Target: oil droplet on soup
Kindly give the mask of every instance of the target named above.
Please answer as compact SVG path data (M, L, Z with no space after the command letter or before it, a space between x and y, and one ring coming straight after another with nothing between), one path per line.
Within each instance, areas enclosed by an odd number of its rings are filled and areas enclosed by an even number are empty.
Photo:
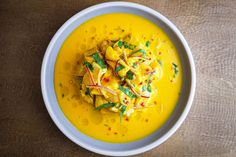
M146 19L135 15L122 13L115 13L113 14L107 14L93 18L81 25L70 34L61 47L55 66L54 82L57 99L61 109L70 122L79 130L85 134L96 139L109 142L120 143L134 141L149 135L158 129L167 121L174 109L177 103L182 83L182 72L180 60L174 45L170 39L158 26ZM109 111L100 110L102 111L95 110L94 106L86 102L79 96L78 83L79 79L76 78L78 71L82 69L77 66L81 61L84 52L91 48L95 47L104 40L116 40L122 38L128 34L132 34L132 40L138 43L147 44L155 55L157 61L162 71L158 77L158 81L155 85L155 97L150 102L150 107L141 110L137 109L133 115L120 121L119 113L112 113Z

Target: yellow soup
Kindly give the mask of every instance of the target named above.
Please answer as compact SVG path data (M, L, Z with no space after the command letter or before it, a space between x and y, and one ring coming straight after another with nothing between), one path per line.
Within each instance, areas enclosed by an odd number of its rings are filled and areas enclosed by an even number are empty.
M154 132L164 124L170 116L174 109L178 100L182 82L182 75L181 64L176 50L172 42L166 34L156 25L150 21L139 16L123 13L115 13L111 14L107 14L93 18L84 23L71 33L62 46L58 55L55 67L54 82L57 99L62 110L70 122L79 130L85 134L96 139L108 142L119 143L128 142L140 139ZM81 65L85 52L93 50L99 44L108 39L113 45L117 44L117 49L124 53L125 49L130 52L129 56L138 58L137 52L145 56L149 55L143 53L152 53L152 57L146 59L152 60L159 69L157 74L154 73L154 76L158 75L152 85L152 96L148 97L148 104L144 105L141 102L141 110L133 104L134 111L131 115L126 112L120 114L107 109L102 109L88 102L88 95L84 97L80 93L78 86L79 82L78 78L83 68ZM125 37L132 34L132 42L139 43L131 48L125 45ZM137 66L145 66L145 62L140 58ZM122 75L120 71L119 76L106 77L105 82L114 77L121 78ZM106 52L112 54L114 52L111 46ZM129 105L125 102L125 98L123 106L129 108ZM93 70L88 63L83 65L88 67ZM127 70L124 74L124 79L127 75ZM122 90L120 90L118 95L122 95ZM145 73L146 77L152 73ZM137 83L141 87L143 82ZM150 89L146 89L148 94ZM112 59L113 56L107 56ZM123 90L125 97L131 93L125 95ZM120 87L116 89L119 91Z

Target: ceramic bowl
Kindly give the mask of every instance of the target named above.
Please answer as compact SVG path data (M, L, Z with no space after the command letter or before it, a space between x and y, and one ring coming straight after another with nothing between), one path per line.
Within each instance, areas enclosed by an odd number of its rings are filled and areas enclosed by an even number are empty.
M178 129L185 119L191 107L195 91L196 78L194 62L190 49L185 39L175 25L162 15L156 11L145 6L138 4L126 2L107 2L90 7L78 13L72 17L64 24L61 27L56 33L52 39L47 49L43 60L41 72L41 87L44 100L47 109L52 119L65 136L66 136L75 143L84 148L93 152L105 155L116 156L125 156L139 154L158 146L169 138ZM74 30L84 22L96 16L108 13L113 13L115 12L121 12L139 15L151 21L157 25L169 36L176 47L182 63L183 77L183 83L180 98L176 107L173 113L166 123L159 129L150 135L142 139L133 142L116 144L112 143L109 143L97 140L90 137L77 130L69 121L65 116L59 107L54 88L54 72L55 62L59 51L64 41L70 34Z

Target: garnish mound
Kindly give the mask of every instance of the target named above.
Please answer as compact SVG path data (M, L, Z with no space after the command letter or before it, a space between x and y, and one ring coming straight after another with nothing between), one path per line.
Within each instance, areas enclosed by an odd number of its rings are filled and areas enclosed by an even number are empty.
M84 53L83 61L78 64L79 68L80 92L84 100L94 105L96 110L109 110L115 112L119 112L121 120L123 115L128 117L137 110L141 110L150 106L150 101L157 93L156 87L155 87L153 82L159 80L162 75L162 69L160 64L151 50L150 47L152 43L149 41L139 42L130 34L123 38L115 41L109 40L105 40L96 47L85 52Z

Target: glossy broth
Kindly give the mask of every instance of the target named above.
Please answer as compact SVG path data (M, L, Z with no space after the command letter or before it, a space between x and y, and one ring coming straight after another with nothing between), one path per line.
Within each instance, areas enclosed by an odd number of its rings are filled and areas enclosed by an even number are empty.
M169 38L158 26L146 19L135 15L123 13L114 13L95 17L84 23L71 33L65 41L60 50L55 66L54 82L57 99L60 106L63 112L71 123L79 130L85 134L96 139L109 142L120 143L133 141L145 137L158 129L167 121L174 109L178 100L182 82L181 64L175 47ZM148 40L151 41L150 47L155 54L163 69L163 76L155 85L158 90L156 97L151 100L151 106L141 111L136 111L136 114L120 122L120 118L118 113L96 111L93 105L85 102L81 97L78 90L75 88L77 83L75 78L76 78L77 64L85 51L92 48L105 39L116 40L128 34L131 33L138 40L143 43ZM174 69L174 65L178 65L178 73Z

